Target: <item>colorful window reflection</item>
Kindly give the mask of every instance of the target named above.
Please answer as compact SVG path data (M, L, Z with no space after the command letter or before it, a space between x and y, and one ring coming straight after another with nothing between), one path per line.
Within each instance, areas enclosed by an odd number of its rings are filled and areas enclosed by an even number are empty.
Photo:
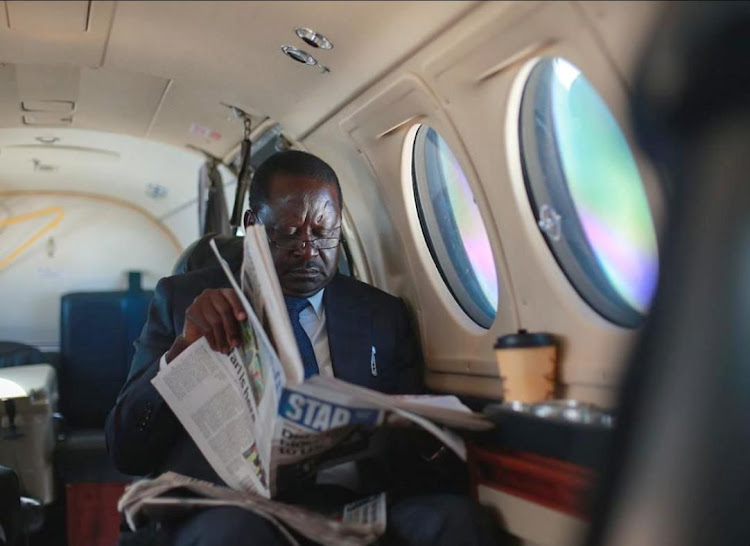
M578 68L562 58L541 60L532 70L523 95L520 126L521 146L527 185L532 203L548 243L559 263L577 290L594 308L608 319L625 326L636 326L648 308L655 290L658 272L658 254L656 233L644 187L631 151L617 122L602 99Z
M421 225L431 253L443 278L461 307L475 322L487 328L491 325L496 315L498 296L498 282L493 253L483 221L467 179L456 158L443 138L434 129L422 125L416 133L413 158L414 189Z

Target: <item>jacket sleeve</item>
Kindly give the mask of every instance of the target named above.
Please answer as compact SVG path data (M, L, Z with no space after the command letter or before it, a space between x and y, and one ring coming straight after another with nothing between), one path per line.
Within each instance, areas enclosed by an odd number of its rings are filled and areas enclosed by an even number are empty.
M119 471L134 475L145 475L157 471L174 440L175 435L181 425L150 381L159 372L159 360L170 348L176 336L172 312L172 284L170 278L163 278L157 284L148 317L140 336L135 343L135 352L129 376L118 397L116 404L107 417L105 431L108 451Z
M400 367L398 390L398 394L421 394L425 391L423 378L424 370L421 349L411 317L403 300L398 299L398 308L395 315L396 354L395 364Z

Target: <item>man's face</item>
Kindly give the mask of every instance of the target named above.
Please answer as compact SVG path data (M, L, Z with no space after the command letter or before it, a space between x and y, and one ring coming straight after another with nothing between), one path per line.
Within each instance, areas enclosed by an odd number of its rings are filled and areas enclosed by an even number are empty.
M278 173L271 181L268 202L256 212L258 220L264 224L269 238L281 245L297 241L308 241L327 238L340 238L341 214L337 192L334 186L319 180ZM337 270L340 244L328 249L316 249L307 242L303 248L293 250L281 248L271 242L270 250L283 293L288 296L308 297L318 292L331 281Z

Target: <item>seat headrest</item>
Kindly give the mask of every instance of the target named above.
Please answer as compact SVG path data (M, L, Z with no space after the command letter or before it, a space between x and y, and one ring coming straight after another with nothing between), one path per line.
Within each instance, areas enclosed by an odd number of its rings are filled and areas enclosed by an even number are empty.
M0 341L0 368L42 363L46 362L44 355L37 348L21 343L6 341Z
M207 267L219 266L209 243L210 239L214 239L220 253L234 269L241 264L243 253L243 237L231 235L221 235L214 233L209 233L201 237L186 248L175 263L172 274L182 274Z

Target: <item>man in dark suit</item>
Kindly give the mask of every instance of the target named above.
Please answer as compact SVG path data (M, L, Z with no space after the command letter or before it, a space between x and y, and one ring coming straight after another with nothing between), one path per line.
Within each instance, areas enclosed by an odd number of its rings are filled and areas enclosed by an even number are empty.
M266 227L273 262L285 297L293 329L305 367L305 375L329 375L387 393L421 392L418 348L402 301L370 286L337 273L341 223L341 191L335 172L322 160L305 152L289 151L272 156L254 173L245 225L261 223ZM247 318L220 267L211 267L159 281L144 330L138 340L130 374L106 423L108 449L119 470L134 475L158 474L170 470L218 483L222 483L153 386L150 379L194 341L205 336L213 349L225 352L240 344L239 322ZM474 509L465 498L455 495L435 495L407 498L417 482L411 479L429 466L423 459L399 449L400 442L389 441L381 460L366 466L348 464L320 473L315 482L302 484L294 491L287 491L283 499L319 507L347 501L373 489L391 488L395 492L389 513L389 537L403 544L489 544L489 534L475 519ZM161 530L170 544L279 544L284 543L273 527L260 517L233 507L207 510ZM240 264L231 264L236 273Z

